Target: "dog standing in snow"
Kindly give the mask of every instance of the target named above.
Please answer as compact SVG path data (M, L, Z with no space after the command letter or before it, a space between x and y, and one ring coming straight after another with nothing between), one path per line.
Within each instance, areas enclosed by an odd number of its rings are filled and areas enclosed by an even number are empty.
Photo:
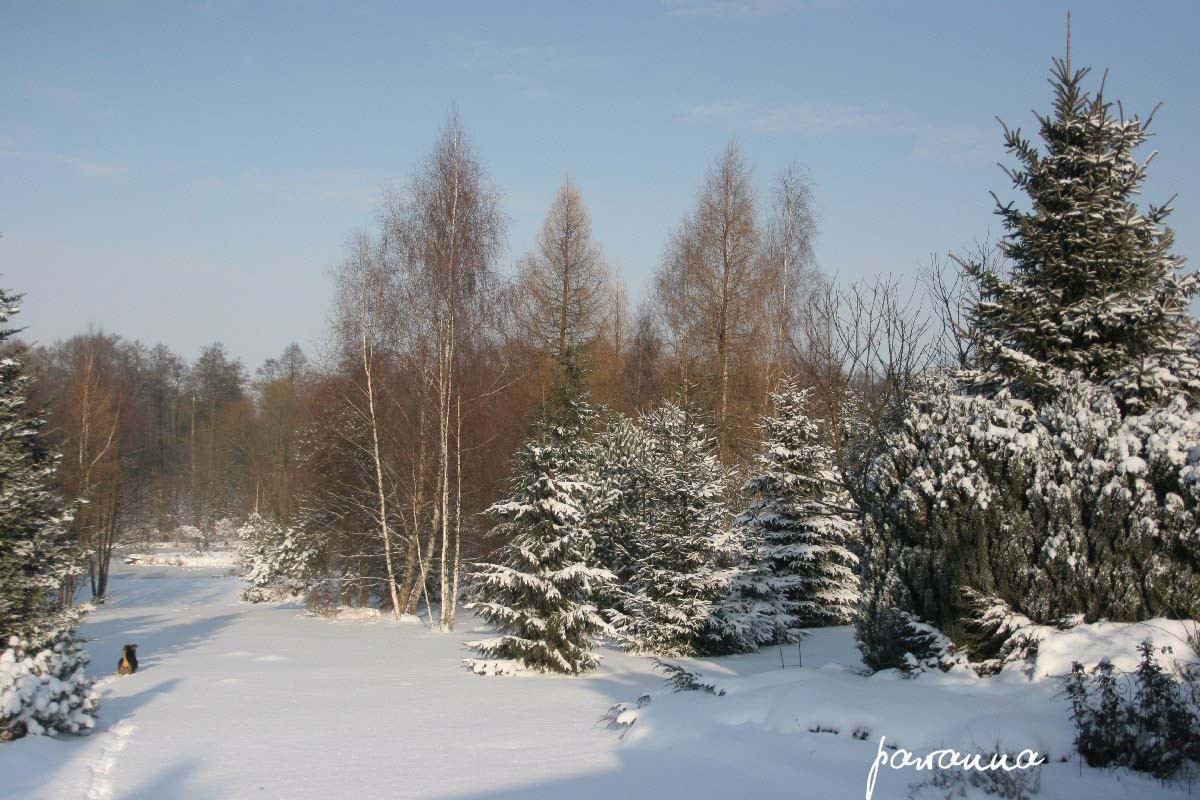
M138 667L138 662L136 656L137 644L124 644L122 655L118 665L118 675L129 675L135 673Z

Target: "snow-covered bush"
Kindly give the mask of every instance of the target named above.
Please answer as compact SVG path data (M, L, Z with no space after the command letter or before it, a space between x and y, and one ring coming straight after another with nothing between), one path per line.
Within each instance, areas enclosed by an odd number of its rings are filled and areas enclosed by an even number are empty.
M72 626L57 631L39 646L12 635L0 653L0 741L9 741L25 735L55 735L59 733L85 733L93 728L100 699L85 671L90 658L80 645Z
M1012 612L1044 625L1080 613L1087 620L1135 621L1156 616L1200 617L1200 415L1184 396L1146 414L1122 417L1112 393L1082 380L1038 408L1003 391L994 397L942 393L921 399L872 469L865 574L869 600L859 626L880 628L883 606L892 605L944 630L962 644L976 635L974 658L989 660L1001 656L1002 640L980 646L978 635L990 623L980 617L1001 602ZM991 604L971 601L978 596L992 599ZM869 660L888 663L876 653Z
M202 552L208 549L211 542L211 538L202 528L192 525L183 525L176 528L175 535L176 540L186 543L197 551Z
M298 594L307 588L317 552L302 530L295 526L285 526L254 513L239 530L238 556L248 584L242 595L248 602L264 602Z
M212 543L219 543L223 546L227 546L228 543L237 541L239 537L240 526L235 519L227 517L222 517L215 522L212 537Z
M1138 647L1141 659L1135 671L1124 674L1106 659L1089 671L1076 661L1070 674L1064 678L1064 691L1071 704L1073 721L1076 728L1075 747L1091 767L1122 766L1149 773L1160 779L1194 778L1200 759L1200 710L1195 693L1182 686L1176 674L1163 668L1153 644L1148 641Z
M1051 82L1055 90L1053 113L1040 117L1040 148L1016 130L1006 130L1006 148L1019 164L1007 173L1029 202L997 204L1006 232L1000 246L1003 268L985 261L963 265L979 296L967 312L967 363L941 391L917 400L872 466L864 501L870 527L864 569L868 600L860 626L865 644L895 640L883 631L893 606L943 630L959 642L990 627L981 657L992 662L1003 655L997 620L970 617L998 606L974 602L963 590L1001 601L1010 611L1042 624L1081 613L1086 620L1200 616L1200 532L1198 528L1200 453L1200 326L1188 310L1200 290L1200 275L1179 272L1184 260L1173 253L1167 206L1137 207L1147 167L1133 152L1148 139L1143 121L1118 113L1107 99L1083 90L1085 71L1056 60ZM868 660L888 661L877 651Z
M944 769L936 768L929 780L909 786L909 800L957 800L975 795L971 790L1003 800L1030 800L1041 791L1041 765L1025 769L1007 770L1002 768L983 770L966 769L959 767ZM981 763L990 764L1005 756L1010 764L1016 762L1017 754L1003 753L998 747L982 754Z

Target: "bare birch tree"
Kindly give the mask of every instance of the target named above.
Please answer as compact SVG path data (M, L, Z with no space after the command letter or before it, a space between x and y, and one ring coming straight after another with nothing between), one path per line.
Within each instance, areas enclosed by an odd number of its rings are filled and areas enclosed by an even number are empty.
M433 422L435 437L435 458L433 526L437 530L439 597L442 607L438 628L452 630L459 584L462 522L460 494L462 445L459 420L463 389L462 370L469 340L479 334L489 313L494 276L492 266L503 244L503 224L497 191L492 188L466 136L457 114L453 112L428 159L413 178L405 195L392 204L389 227L401 244L409 294L408 311L422 315L432 340L432 400L437 404Z
M715 417L717 437L723 454L728 455L733 444L732 391L737 367L753 369L754 359L749 346L764 324L763 300L767 287L766 260L760 257L761 236L756 217L755 197L750 171L736 143L731 141L710 169L698 197L697 206L675 233L656 281L656 293L662 305L665 323L676 355L684 399L703 378L706 398Z
M793 163L778 176L771 199L771 206L765 230L763 252L766 287L764 293L769 330L768 345L767 388L771 390L796 360L792 345L802 306L811 301L822 280L815 267L814 243L816 228L811 188L802 169Z
M354 357L361 376L355 387L357 396L348 397L348 403L366 426L368 440L358 445L365 449L373 470L373 514L383 547L389 594L397 619L406 611L406 603L401 603L397 573L397 546L391 520L396 510L389 507L394 495L394 484L384 459L383 444L385 436L381 389L384 364L397 313L396 295L378 244L367 235L361 233L355 240L350 255L338 272L338 323L341 342L347 354Z

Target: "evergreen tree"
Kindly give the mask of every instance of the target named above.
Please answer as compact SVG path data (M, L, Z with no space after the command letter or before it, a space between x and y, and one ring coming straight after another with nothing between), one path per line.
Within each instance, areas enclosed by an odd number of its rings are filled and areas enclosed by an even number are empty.
M648 448L647 436L633 421L622 415L617 415L603 428L591 450L592 478L596 492L587 507L588 526L594 542L596 563L612 572L616 579L597 600L604 611L626 612L623 601L625 594L618 588L627 584L634 576L643 553L636 535L638 524L648 505L644 471L641 467Z
M678 404L669 403L642 418L641 425L648 443L637 479L644 488L644 500L637 516L626 519L637 556L632 576L622 588L623 615L617 619L619 628L630 649L664 655L706 654L727 651L729 640L737 637L714 612L728 590L742 556L740 542L731 529L728 509L724 499L727 472L714 455L714 439L693 415Z
M1000 249L1012 266L1006 278L981 263L967 264L968 273L979 282L980 296L971 318L979 340L977 369L965 376L967 383L986 389L1009 387L1018 395L1036 401L1051 396L1075 374L1112 388L1126 409L1141 410L1181 391L1200 397L1199 329L1189 313L1189 301L1200 292L1200 276L1176 274L1185 259L1170 253L1174 233L1164 226L1170 206L1150 206L1144 214L1135 205L1150 161L1137 161L1133 152L1148 139L1145 121L1117 116L1101 92L1092 97L1081 85L1089 70L1072 70L1068 61L1055 60L1051 80L1055 95L1053 115L1039 116L1042 152L1016 130L1005 129L1006 149L1019 160L1019 168L1008 171L1015 187L1030 196L1028 211L1011 202L997 207L1007 233Z
M57 459L40 441L38 435L45 422L44 414L26 407L31 378L23 373L20 350L9 341L17 331L4 325L19 311L19 296L0 290L0 742L32 733L80 732L92 727L98 700L84 671L88 659L76 636L79 614L67 608L61 595L65 579L79 573L67 531L70 516L51 487L56 473Z
M247 602L262 602L299 593L308 587L318 552L299 526L285 525L268 520L255 511L238 530L238 558L245 570L247 586L242 595Z
M867 597L858 623L860 647L874 666L903 666L913 620L939 628L991 670L1023 652L1017 619L1048 625L1066 616L1131 621L1162 615L1192 617L1200 607L1200 481L1186 454L1200 447L1200 331L1187 308L1200 287L1200 277L1177 274L1184 259L1172 254L1166 206L1139 212L1135 202L1149 163L1136 161L1132 152L1148 138L1143 121L1114 116L1113 105L1081 88L1086 72L1056 60L1051 81L1055 91L1054 113L1040 118L1043 148L1006 129L1006 146L1020 164L1008 173L1030 201L1026 209L1010 203L998 207L1007 232L1001 247L1010 267L1001 275L978 263L964 265L980 291L970 316L975 362L943 387L916 396L867 472L862 502L868 524L862 573Z
M593 599L614 576L594 563L594 547L582 508L596 492L582 473L587 469L585 439L595 414L587 402L577 364L570 352L564 362L563 378L549 406L542 411L533 438L518 451L512 495L487 511L498 523L496 532L508 538L498 563L482 564L474 574L477 599L467 606L498 627L503 635L470 644L485 657L519 661L525 668L576 675L597 665L592 649L592 638L608 628Z
M743 639L752 645L797 641L802 627L848 624L860 599L856 570L858 559L852 550L857 544L859 526L851 516L851 500L835 474L831 448L823 442L819 422L805 413L809 394L787 379L771 397L775 413L762 419L763 447L755 462L759 470L747 481L743 491L753 502L735 521L750 557L749 568L735 580L731 597L724 605L724 614L734 623Z

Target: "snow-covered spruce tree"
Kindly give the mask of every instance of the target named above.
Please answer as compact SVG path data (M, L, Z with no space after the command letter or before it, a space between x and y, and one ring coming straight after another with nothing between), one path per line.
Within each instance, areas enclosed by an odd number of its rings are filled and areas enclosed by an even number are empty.
M1146 172L1131 151L1146 138L1141 122L1113 118L1111 106L1079 88L1084 74L1055 62L1056 114L1042 120L1043 153L1012 131L1007 144L1023 166L1010 174L1031 199L1029 211L1001 205L1007 231L1003 247L1012 269L1004 276L969 263L966 270L980 283L980 300L971 315L978 344L976 362L942 387L917 398L871 468L865 504L868 520L863 573L867 596L858 636L869 664L900 667L896 643L905 641L905 614L938 627L992 669L1029 647L1005 638L1021 635L1015 619L1050 624L1064 617L1123 620L1200 615L1200 498L1194 453L1200 452L1196 323L1187 316L1187 304L1197 289L1197 277L1175 274L1183 260L1171 254L1165 207L1140 214L1132 202Z
M305 590L309 583L318 553L299 526L285 525L269 520L255 511L238 530L238 559L244 570L247 586L241 597L248 602L263 602L297 594Z
M591 481L596 489L586 508L586 520L595 548L596 564L614 573L615 581L607 585L596 599L602 610L622 614L628 611L623 605L626 594L619 589L633 578L643 553L637 536L638 524L648 506L643 462L649 447L647 436L634 421L623 415L615 415L603 427L591 448Z
M1008 387L1017 397L1039 401L1078 377L1110 387L1125 410L1136 412L1164 402L1179 392L1200 398L1200 329L1189 313L1189 301L1200 292L1200 275L1177 273L1185 259L1170 253L1174 233L1163 225L1171 210L1167 205L1140 211L1136 204L1150 160L1138 161L1133 152L1148 139L1145 121L1117 116L1102 94L1090 95L1081 86L1089 70L1073 70L1067 61L1055 60L1051 81L1055 93L1054 114L1040 117L1041 151L1017 130L1005 130L1006 148L1021 164L1009 173L1015 187L1030 196L1027 211L1012 203L998 205L1007 234L1000 246L1010 268L1000 275L981 262L965 265L979 286L979 300L970 317L979 339L976 368L964 376L964 384L986 390Z
M594 549L582 506L596 492L583 473L587 468L584 443L596 414L589 406L573 356L565 358L563 376L551 402L540 413L532 438L518 451L512 493L507 500L494 504L486 513L499 522L494 532L507 538L497 563L481 564L472 575L476 598L467 605L500 630L501 636L469 643L486 658L519 662L525 669L574 674L593 668L598 661L592 649L592 637L609 630L593 599L613 578L612 573L594 563ZM487 663L468 661L468 667L481 672L494 671Z
M631 650L669 656L720 653L740 648L741 642L735 631L716 612L738 570L744 554L724 497L728 475L714 453L715 440L696 416L680 405L669 403L643 417L640 424L648 445L637 471L644 498L637 516L628 518L629 534L637 555L630 579L621 586L623 615L615 621L622 637Z
M806 409L810 392L798 389L794 382L786 379L772 395L773 413L761 419L762 448L755 462L755 470L743 490L752 503L735 521L748 557L745 571L734 580L730 597L722 605L722 615L736 630L740 637L751 645L796 642L802 628L850 623L860 599L855 550L860 531L849 496L836 475L832 450L823 439L820 422L809 417Z
M84 671L89 660L76 634L80 614L65 607L60 596L65 578L80 571L73 558L67 528L70 516L51 488L58 459L39 442L38 431L44 424L44 414L26 407L30 378L23 373L20 350L8 341L17 331L4 325L19 311L19 297L0 290L0 742L31 734L82 733L92 728L99 699Z

